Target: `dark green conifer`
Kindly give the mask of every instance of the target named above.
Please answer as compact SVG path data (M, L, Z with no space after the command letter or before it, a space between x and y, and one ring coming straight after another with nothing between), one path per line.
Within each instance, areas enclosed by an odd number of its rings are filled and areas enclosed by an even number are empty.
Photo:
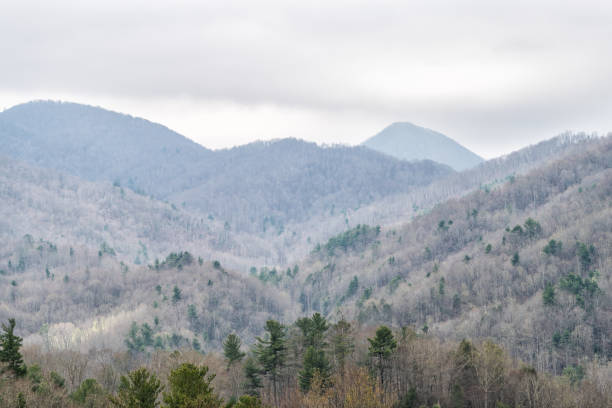
M20 350L23 340L14 334L14 330L16 323L15 318L8 319L8 326L2 323L2 328L4 333L0 335L0 362L6 363L9 366L7 367L15 376L20 377L26 374L26 367L23 361L23 358L19 350Z
M376 332L374 339L367 338L370 345L368 349L370 356L376 359L382 385L384 386L384 372L387 360L388 360L397 347L397 343L390 329L385 326L380 326Z
M245 353L241 351L241 346L242 344L240 338L236 335L232 333L228 335L226 339L223 343L224 356L227 361L228 369L235 363L241 361L245 354Z
M191 407L216 408L221 407L222 401L215 392L211 384L215 376L214 374L208 375L208 367L205 366L199 367L189 363L185 363L180 366L171 372L168 380L170 392L163 394L164 408L184 408Z
M257 343L254 350L260 364L263 369L263 372L270 376L272 382L275 405L277 405L277 385L279 372L285 364L287 347L286 344L286 330L284 326L275 320L268 320L264 328L266 332L265 338L257 338Z
M332 326L330 337L330 348L338 370L341 376L344 376L346 360L354 351L354 344L351 324L343 318Z
M330 367L329 362L323 350L310 346L306 351L303 362L303 368L299 373L299 381L300 387L303 392L308 392L310 389L312 379L317 372L322 381L323 385L327 384L330 374Z
M263 387L263 385L260 377L261 371L253 357L248 357L245 363L244 370L245 379L245 383L243 384L246 394L255 397L259 396L259 389Z
M145 368L141 368L131 372L126 376L121 376L120 383L117 396L113 396L109 397L110 402L116 407L125 408L155 408L159 405L157 401L159 395L163 387L157 377Z

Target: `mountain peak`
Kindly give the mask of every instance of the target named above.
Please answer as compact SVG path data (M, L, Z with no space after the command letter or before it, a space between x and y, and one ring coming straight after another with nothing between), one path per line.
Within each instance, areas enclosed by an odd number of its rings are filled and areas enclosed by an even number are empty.
M482 158L443 134L408 122L394 122L379 133L365 141L363 145L367 147L400 159L409 160L422 160L429 159L449 166L458 171L464 170L477 165L482 162Z

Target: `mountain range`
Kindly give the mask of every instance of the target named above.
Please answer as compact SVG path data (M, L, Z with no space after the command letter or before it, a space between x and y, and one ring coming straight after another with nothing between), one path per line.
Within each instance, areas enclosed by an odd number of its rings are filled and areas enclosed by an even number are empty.
M120 350L133 327L153 327L163 349L194 347L217 351L228 334L233 333L252 343L269 317L284 322L317 312L333 321L343 316L362 326L385 323L393 327L410 327L420 335L444 338L493 338L517 357L542 370L556 373L587 360L612 359L611 235L612 138L568 133L492 160L462 161L465 169L458 171L426 154L425 160L399 159L364 146L323 147L296 139L284 139L213 151L203 147L160 125L98 108L70 103L32 102L0 113L0 300L0 321L17 315L28 344L77 349L84 353L101 348ZM396 135L422 132L412 125L395 124L382 133ZM451 143L437 136L427 140L442 151Z
M398 122L390 125L374 136L366 140L363 145L372 149L403 160L418 160L429 159L449 166L458 171L465 170L476 166L484 161L481 157L441 133L406 122Z
M427 160L412 162L402 161L363 147L325 147L295 139L286 139L267 142L257 142L231 149L211 151L160 125L141 119L85 105L40 101L16 106L0 113L0 153L41 167L59 170L90 181L107 181L134 191L179 205L194 208L205 214L228 223L231 228L252 232L264 232L269 228L282 229L283 224L293 221L302 221L321 213L359 207L391 194L409 191L453 172L449 167Z

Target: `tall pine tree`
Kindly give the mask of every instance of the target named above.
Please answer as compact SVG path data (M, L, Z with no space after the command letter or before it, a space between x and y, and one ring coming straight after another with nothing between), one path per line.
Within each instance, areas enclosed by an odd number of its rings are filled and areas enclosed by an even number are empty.
M212 386L212 382L215 377L214 374L208 374L209 370L207 366L203 366L199 367L189 363L184 363L172 371L168 377L169 391L163 393L164 408L194 408L198 407L207 408L220 408L222 405L222 401L214 391Z
M237 335L233 334L229 334L226 339L223 343L224 356L227 361L228 369L235 363L241 361L246 354L240 350L242 344L240 339Z
M245 382L243 385L246 394L255 397L259 397L259 389L263 387L262 381L260 377L261 371L253 357L249 356L246 360L244 367Z
M318 313L316 313L310 318L306 317L298 319L296 322L296 326L302 331L304 348L313 347L316 349L320 349L326 346L325 339L325 334L329 327L325 318Z
M345 367L347 358L352 354L354 350L353 331L350 323L349 323L343 318L331 327L330 344L332 353L336 366L342 377L344 377Z
M8 365L8 369L12 371L15 376L20 377L26 374L26 369L20 350L22 343L22 339L14 334L14 330L16 323L15 319L11 318L8 322L8 326L2 323L2 328L4 333L0 335L0 362L7 363Z
M151 373L144 367L131 372L126 376L121 376L120 383L117 396L110 396L109 399L114 406L121 408L157 408L159 404L157 403L158 397L163 387L155 374Z
M324 385L328 380L330 373L330 365L324 350L327 345L325 339L329 326L325 318L320 313L316 313L310 318L305 317L297 320L296 324L302 332L302 345L305 350L302 369L299 373L299 384L303 392L309 391L312 379L317 372Z
M390 357L397 347L397 343L390 329L385 326L380 326L377 330L374 339L367 338L370 345L368 349L370 356L376 359L381 380L381 384L384 389L384 373L387 361Z
M277 388L278 378L280 371L285 365L287 347L286 344L286 330L284 326L275 320L268 320L264 328L267 333L265 338L257 338L257 343L254 351L263 370L269 376L272 381L275 405L278 406L278 395Z
M239 372L234 366L235 364L240 362L244 357L245 353L241 351L241 340L236 334L229 334L225 341L223 343L224 356L227 362L227 367L228 373L231 379L232 387L232 396L237 396L239 392Z
M300 389L304 392L308 392L310 389L312 380L316 373L318 374L323 386L327 385L330 374L330 364L322 349L317 349L311 346L306 351L303 361L303 369L298 373Z

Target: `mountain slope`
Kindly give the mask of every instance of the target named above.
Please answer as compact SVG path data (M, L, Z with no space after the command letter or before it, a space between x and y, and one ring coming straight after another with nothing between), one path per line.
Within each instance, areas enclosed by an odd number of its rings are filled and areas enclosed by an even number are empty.
M460 197L475 190L490 190L499 186L518 175L525 174L534 169L567 156L575 155L591 148L599 143L599 137L583 133L565 133L555 137L521 149L501 157L488 160L475 167L455 173L439 179L426 186L416 189L411 192L388 196L378 202L363 207L351 215L355 223L368 223L395 224L408 221L415 216L429 210L434 206L451 198ZM409 203L410 209L405 203Z
M288 221L306 221L314 215L340 211L361 206L391 194L410 191L452 173L451 168L429 161L411 163L397 160L362 147L321 147L315 144L294 139L284 139L268 142L257 142L227 150L216 151L214 160L215 168L205 182L170 197L173 202L185 202L190 206L209 212L224 220L231 220L232 225L240 230L264 232L269 228L281 232Z
M103 244L113 249L121 260L127 263L152 263L156 257L166 256L171 251L187 250L201 253L205 259L217 259L226 264L246 270L252 263L261 263L278 257L269 243L257 237L226 230L223 224L195 212L189 212L183 209L105 182L91 182L57 171L40 168L0 155L0 241L5 247L27 235L52 242L56 245L81 246L97 251Z
M427 213L436 205L452 198L458 198L478 190L488 191L498 188L511 179L557 160L581 153L592 148L600 143L600 139L592 135L566 133L501 157L489 160L473 168L448 175L422 187L418 187L409 192L390 195L363 206L332 214L329 213L311 218L306 222L288 224L285 229L287 233L283 235L285 245L292 254L302 254L292 259L292 263L307 256L313 245L311 242L325 242L329 237L340 233L359 224L379 225L391 227L401 225L409 222L419 215Z
M448 165L458 171L464 170L475 166L484 161L482 158L441 133L406 122L396 122L384 129L379 133L365 141L362 145L400 159L409 160L423 160L427 159Z
M308 255L315 242L324 242L330 237L358 224L387 225L408 222L417 215L429 210L437 203L466 194L478 188L493 188L509 176L523 173L541 163L570 154L576 154L598 143L597 139L577 136L563 136L530 147L503 158L490 161L466 172L452 174L423 187L417 186L409 193L391 195L358 208L332 208L308 219L283 225L271 217L260 224L262 237L224 226L224 222L212 219L200 211L167 204L106 182L90 182L59 172L42 169L4 156L0 162L0 195L3 205L0 209L0 241L8 243L27 234L63 245L84 245L97 250L103 242L114 248L120 258L127 263L150 262L155 258L176 250L205 251L207 259L219 259L223 264L245 271L253 265L279 265L292 266ZM261 180L244 188L254 201L267 200L263 183L268 180ZM264 160L253 153L254 161L240 163L246 169L256 166ZM228 207L235 206L231 190L214 194L225 194ZM256 144L262 152L276 147ZM147 260L142 252L142 245L147 246ZM229 157L233 150L223 152ZM229 165L236 160L228 158ZM218 196L215 201L224 204ZM240 153L244 158L250 154ZM278 143L291 143L287 140Z
M510 180L500 188L475 192L464 197L442 203L410 223L381 229L361 226L338 236L316 248L310 258L301 264L297 279L283 275L274 279L301 302L304 312L319 311L331 314L339 311L362 322L385 321L392 325L423 327L442 337L493 337L514 353L539 368L557 372L567 365L577 364L582 357L599 355L612 359L612 343L609 335L612 331L612 257L611 251L612 139L608 138L594 142L587 151L579 152ZM551 358L545 359L538 351L541 347L551 348ZM544 292L552 290L552 300L545 302Z
M237 230L261 233L270 227L280 233L285 223L295 220L305 220L313 215L328 211L354 208L388 195L411 190L453 172L450 168L430 161L407 163L362 147L320 147L315 144L292 139L254 143L237 148L213 152L160 125L99 108L70 103L32 102L17 106L0 113L0 153L38 166L60 170L90 181L108 181L154 197L197 209Z
M0 250L0 295L3 300L0 304L0 320L5 321L10 317L18 318L27 342L37 342L53 350L75 349L86 352L92 349L123 349L132 321L139 326L147 324L151 331L151 339L159 337L157 348L190 348L197 342L206 350L219 348L223 339L232 332L252 341L268 318L293 319L291 301L287 296L271 288L266 288L258 281L227 269L221 264L208 261L199 263L198 255L184 252L172 254L156 266L129 266L122 262L110 251L100 253L84 247L57 245L47 241L26 236Z
M161 125L137 118L86 105L45 101L37 101L16 106L0 113L0 153L43 167L57 169L91 181L105 180L119 183L132 189L161 197L171 192L182 189L196 181L202 166L211 156L212 152Z

